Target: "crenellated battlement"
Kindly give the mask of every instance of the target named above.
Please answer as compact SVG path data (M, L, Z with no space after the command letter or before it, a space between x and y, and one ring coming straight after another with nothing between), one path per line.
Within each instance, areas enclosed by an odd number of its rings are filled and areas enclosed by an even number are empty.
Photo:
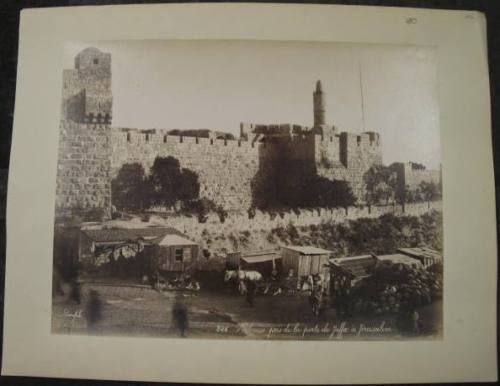
M199 136L185 136L181 134L168 134L172 130L158 129L149 129L145 130L125 128L112 128L113 140L124 144L128 146L134 146L138 144L170 145L175 144L179 146L186 145L196 145L219 148L225 147L233 149L239 148L246 149L256 149L258 144L246 140L225 138L211 138Z
M273 175L284 159L290 162L294 169L287 184L293 185L293 178L305 178L304 173L315 173L326 178L348 181L359 201L363 200L363 175L373 164L382 162L380 134L374 132L354 133L339 130L336 126L325 124L325 109L323 87L318 81L313 97L314 115L314 124L310 126L292 123L266 124L241 122L239 139L221 131L204 129L178 130L112 127L111 55L92 48L87 48L77 55L74 68L63 71L62 116L60 128L60 153L58 167L57 208L111 208L111 181L125 164L140 163L147 174L157 157L175 157L182 167L192 170L198 175L201 195L213 201L227 210L246 210L254 204L253 189L258 179Z

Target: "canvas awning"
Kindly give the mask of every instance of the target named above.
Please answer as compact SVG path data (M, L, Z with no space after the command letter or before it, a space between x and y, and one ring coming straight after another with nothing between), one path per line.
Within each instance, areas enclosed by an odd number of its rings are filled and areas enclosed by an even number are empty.
M129 241L146 240L152 240L161 238L169 234L175 235L180 233L177 229L169 227L146 227L144 228L124 228L102 229L82 229L82 233L86 235L90 239L96 243L107 244L121 243Z
M258 255L242 256L241 258L245 263L249 264L262 263L267 262L271 262L281 258L282 257L276 254L266 254L264 255Z
M312 246L284 246L282 247L293 251L298 252L303 255L321 255L328 254L332 253L332 251Z

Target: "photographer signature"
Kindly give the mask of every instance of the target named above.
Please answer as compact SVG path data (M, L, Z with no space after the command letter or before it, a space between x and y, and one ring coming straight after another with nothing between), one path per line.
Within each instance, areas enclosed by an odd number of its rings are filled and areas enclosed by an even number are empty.
M64 309L63 314L64 317L71 318L73 322L76 318L81 318L82 316L82 310L80 309L73 312L67 309Z

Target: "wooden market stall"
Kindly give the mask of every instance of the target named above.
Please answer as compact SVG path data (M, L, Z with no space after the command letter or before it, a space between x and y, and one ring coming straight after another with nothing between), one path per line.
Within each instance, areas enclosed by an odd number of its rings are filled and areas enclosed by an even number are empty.
M332 252L321 248L310 246L281 246L282 265L284 274L292 277L297 277L298 281L298 287L300 288L304 280L306 280L309 275L320 275L325 280L325 284L328 285L329 279L329 260Z
M196 243L182 236L175 234L169 234L154 242L151 249L159 270L166 272L184 272L190 268L198 260L199 247Z

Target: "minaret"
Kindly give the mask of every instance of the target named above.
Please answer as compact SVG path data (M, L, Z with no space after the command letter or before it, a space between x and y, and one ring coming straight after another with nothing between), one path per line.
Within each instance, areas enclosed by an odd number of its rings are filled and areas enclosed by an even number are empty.
M319 79L316 84L316 89L313 94L314 119L314 127L320 127L325 125L325 115L324 94L322 89L322 85Z

